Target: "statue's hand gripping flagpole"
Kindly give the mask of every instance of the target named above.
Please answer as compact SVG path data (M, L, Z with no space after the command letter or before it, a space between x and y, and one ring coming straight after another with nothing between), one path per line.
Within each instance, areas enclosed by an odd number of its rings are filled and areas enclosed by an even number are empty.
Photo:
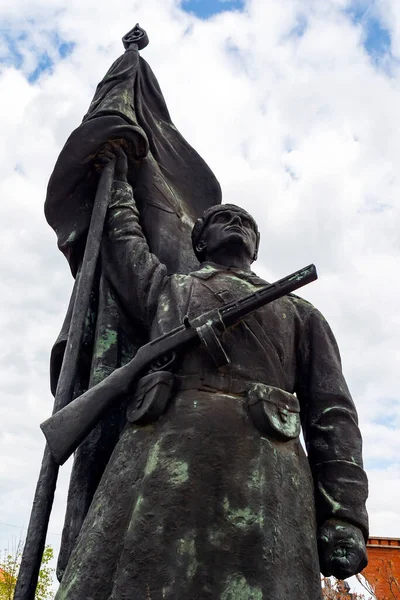
M100 176L86 243L85 251L80 270L77 276L76 289L76 296L67 343L54 402L53 415L69 404L73 398L80 349L84 330L84 326L89 304L101 242L107 209L109 203L115 165L115 159L109 161L105 166ZM48 524L53 502L59 467L53 458L48 445L46 445L34 498L19 574L14 595L14 600L34 600L42 557L46 539Z

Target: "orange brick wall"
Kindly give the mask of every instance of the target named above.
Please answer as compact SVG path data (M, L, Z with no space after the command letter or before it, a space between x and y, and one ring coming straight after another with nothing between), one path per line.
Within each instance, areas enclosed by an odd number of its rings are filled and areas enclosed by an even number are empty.
M362 573L367 580L375 587L375 592L378 600L400 600L400 539L390 538L370 538L367 545L369 562L368 566Z

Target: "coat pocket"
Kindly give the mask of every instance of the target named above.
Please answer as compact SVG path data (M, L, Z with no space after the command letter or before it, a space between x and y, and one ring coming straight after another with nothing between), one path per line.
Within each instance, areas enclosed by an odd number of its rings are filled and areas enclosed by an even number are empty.
M251 385L247 392L248 408L250 415L255 426L259 429L262 434L270 436L280 441L287 441L297 438L300 433L300 408L298 400L293 394L272 386L268 386L260 383L256 383Z
M127 410L126 415L129 422L143 425L149 423L156 421L164 412L171 397L175 377L171 372L165 371L158 371L147 375L139 379L133 398L129 404Z

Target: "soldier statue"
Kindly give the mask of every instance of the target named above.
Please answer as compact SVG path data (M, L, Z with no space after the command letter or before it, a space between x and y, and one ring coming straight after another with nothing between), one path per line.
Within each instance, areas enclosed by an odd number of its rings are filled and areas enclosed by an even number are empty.
M129 89L140 98L131 137L124 134L127 120L111 137L109 119L121 117L121 90L127 70L117 63L99 87L84 127L92 127L96 134L83 136L82 144L96 144L88 155L86 180L79 176L79 195L70 181L69 212L54 201L54 190L61 192L69 160L84 150L72 136L49 185L47 212L78 281L85 264L79 258L89 226L75 216L90 213L89 191L99 172L112 173L96 274L97 295L91 295L86 329L93 320L92 339L87 332L82 342L75 397L84 391L100 403L104 389L115 396L115 409L81 444L76 453L59 567L60 585L56 600L321 600L320 572L344 579L366 566L367 515L366 511L367 481L362 462L362 444L355 407L343 376L337 343L325 318L310 303L291 293L259 308L222 333L213 351L204 344L173 354L170 361L134 382L129 377L130 358L145 340L154 341L209 311L264 289L267 283L251 270L257 256L260 236L256 221L242 207L220 203L218 184L194 151L177 139L165 107L156 125L144 129L162 96L156 94L155 79L130 43L122 60L135 60L135 83ZM53 379L56 385L64 355L69 346L62 334L53 353ZM157 403L158 394L163 394L162 408L143 421L135 417L142 402ZM118 371L125 373L124 386L116 385ZM145 129L147 148L137 142ZM71 314L63 329L71 336ZM98 134L101 123L107 134ZM303 431L305 450L299 437Z

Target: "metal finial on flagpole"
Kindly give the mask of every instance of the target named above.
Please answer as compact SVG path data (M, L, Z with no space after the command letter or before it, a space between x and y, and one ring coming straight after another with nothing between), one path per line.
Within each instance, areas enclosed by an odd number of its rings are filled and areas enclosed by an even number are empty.
M141 50L146 47L149 43L149 39L147 34L145 30L139 26L139 23L137 23L134 28L129 31L122 39L123 44L125 49L129 49L132 45L136 45L138 50Z

